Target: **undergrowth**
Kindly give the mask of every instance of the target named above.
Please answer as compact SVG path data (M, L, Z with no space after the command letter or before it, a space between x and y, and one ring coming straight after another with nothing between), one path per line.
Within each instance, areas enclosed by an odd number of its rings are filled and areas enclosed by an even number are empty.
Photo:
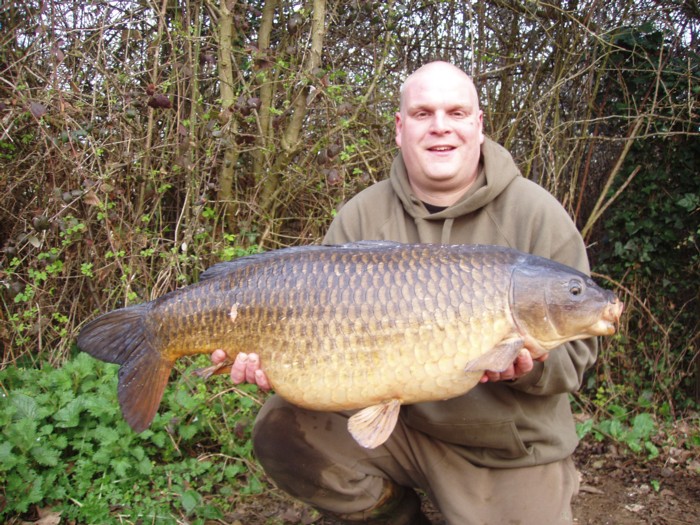
M645 387L634 382L616 382L612 374L599 372L609 367L604 361L609 360L609 354L622 353L627 354L626 348L627 340L623 335L618 334L602 345L597 367L588 371L586 384L581 391L570 395L571 406L575 414L578 438L617 445L619 452L647 460L668 459L672 449L693 451L692 458L700 449L700 414L689 400L682 418L675 412L672 398L660 399L650 384Z
M259 402L253 393L255 387L246 387L235 394L212 396L211 391L221 391L191 376L181 365L179 378L168 386L159 412L150 428L137 435L122 419L116 396L117 366L102 363L84 354L79 354L59 368L5 368L0 374L0 522L30 514L37 508L50 508L69 523L174 523L185 520L193 525L209 519L220 519L241 495L255 494L263 491L262 472L252 458L250 435L253 412Z
M80 352L59 368L30 368L8 367L0 372L0 519L10 524L48 510L70 523L182 523L199 524L224 518L243 497L265 491L264 474L253 458L250 435L253 417L261 401L253 385L235 389L236 393L221 392L228 382L209 384L195 378L191 370L207 363L204 356L188 367L180 363L167 389L160 409L149 429L137 435L122 418L117 399L117 366L103 363ZM697 427L684 435L668 433L669 414L650 405L650 395L641 393L636 412L610 401L610 393L601 389L595 399L576 398L573 403L588 416L577 422L579 438L615 442L630 454L652 460L661 456L664 447L673 446L691 449L700 447L700 432Z

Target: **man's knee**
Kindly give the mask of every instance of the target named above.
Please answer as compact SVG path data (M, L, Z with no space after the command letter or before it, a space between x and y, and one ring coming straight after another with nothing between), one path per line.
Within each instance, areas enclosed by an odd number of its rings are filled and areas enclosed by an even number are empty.
M288 403L278 396L273 396L265 403L256 420L253 432L253 444L256 457L266 472L281 489L302 500L310 501L319 489L318 482L321 473L330 466L330 462L313 448L307 438L308 419L315 416Z
M309 411L294 406L274 395L265 404L258 415L253 434L254 449L258 460L270 478L283 490L295 497L335 517L348 522L375 523L423 523L411 519L419 515L415 507L415 494L398 486L381 475L382 469L373 465L369 452L361 449L347 433L347 418L340 414ZM394 522L393 516L402 518Z

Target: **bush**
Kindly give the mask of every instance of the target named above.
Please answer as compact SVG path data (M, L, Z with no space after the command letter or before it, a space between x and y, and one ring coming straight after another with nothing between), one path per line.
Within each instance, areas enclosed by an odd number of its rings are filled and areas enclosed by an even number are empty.
M610 60L615 80L605 92L606 102L622 108L649 106L655 109L640 128L644 130L634 141L608 194L609 198L624 187L621 197L606 213L592 250L596 271L611 278L625 298L626 308L620 338L606 342L598 363L597 376L588 384L594 396L602 386L618 404L640 407L638 399L641 392L650 399L657 412L672 418L695 408L700 390L700 371L696 357L700 335L700 295L700 226L700 180L697 175L697 160L700 156L700 143L695 135L700 121L687 102L696 99L700 88L696 72L700 63L700 55L689 50L677 56L667 56L667 36L649 23L637 27L623 28L612 38L617 47ZM618 125L614 118L609 125Z

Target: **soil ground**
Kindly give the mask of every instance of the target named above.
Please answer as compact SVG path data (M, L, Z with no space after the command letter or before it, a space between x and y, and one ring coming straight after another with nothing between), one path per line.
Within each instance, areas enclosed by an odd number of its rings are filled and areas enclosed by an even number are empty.
M576 525L700 525L700 458L685 450L671 449L667 454L652 461L619 452L616 446L583 441L574 455L581 474L581 490L573 505ZM227 522L233 525L267 525L271 524L336 525L335 521L320 517L316 512L292 500L279 491L274 489L261 495L245 499L234 514L227 516ZM443 524L442 516L425 500L424 511L435 525Z

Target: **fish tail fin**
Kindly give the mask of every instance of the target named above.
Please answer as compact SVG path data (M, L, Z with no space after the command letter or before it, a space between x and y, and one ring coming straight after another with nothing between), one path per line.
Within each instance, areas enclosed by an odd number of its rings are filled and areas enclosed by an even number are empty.
M174 361L166 358L146 327L144 321L151 308L149 302L136 306L119 309L100 316L85 326L78 336L77 341L79 348L97 359L121 365L118 375L118 397L123 416L134 431L140 432L148 428L156 413L164 392Z

